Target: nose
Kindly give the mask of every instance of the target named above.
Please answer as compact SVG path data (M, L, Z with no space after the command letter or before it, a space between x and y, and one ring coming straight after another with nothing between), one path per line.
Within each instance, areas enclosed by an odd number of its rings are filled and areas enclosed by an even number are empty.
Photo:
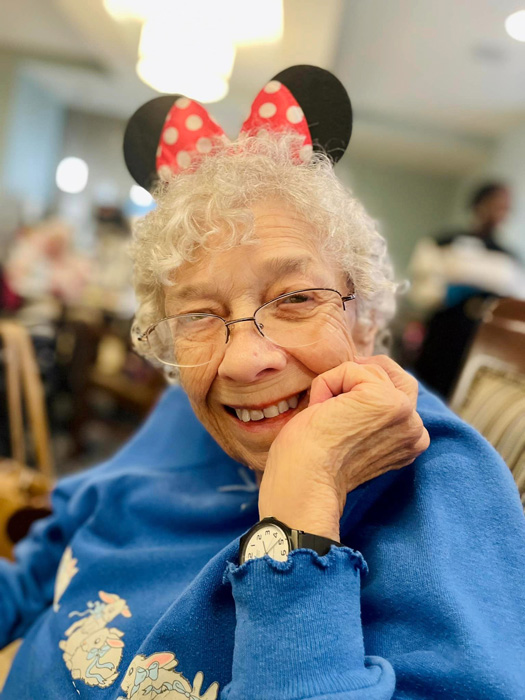
M218 368L218 375L222 378L226 378L239 383L249 384L270 374L281 370L286 366L287 358L284 349L274 344L259 333L253 321L245 321L229 326L230 336L225 348L223 357Z

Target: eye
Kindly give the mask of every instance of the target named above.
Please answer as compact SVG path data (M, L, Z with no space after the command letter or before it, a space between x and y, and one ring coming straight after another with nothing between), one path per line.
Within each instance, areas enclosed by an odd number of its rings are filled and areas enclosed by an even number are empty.
M220 324L222 322L214 315L196 313L182 316L176 319L178 329L190 326L199 326L206 327L212 325Z
M281 303L292 304L297 304L304 303L310 301L312 297L304 293L299 294L294 294L281 300Z

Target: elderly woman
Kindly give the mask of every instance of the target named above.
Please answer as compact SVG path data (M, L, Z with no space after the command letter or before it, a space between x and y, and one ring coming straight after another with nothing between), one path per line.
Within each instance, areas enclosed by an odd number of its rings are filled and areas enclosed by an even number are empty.
M2 695L5 700L53 698L287 700L422 698L521 698L525 696L523 608L524 523L517 492L508 471L492 448L385 355L375 355L394 309L394 287L384 242L358 202L338 183L331 165L349 140L349 101L337 80L325 71L304 66L285 71L263 88L239 141L229 144L201 107L185 98L160 98L136 113L127 130L126 151L129 167L141 184L152 184L152 167L161 178L155 192L157 207L138 227L134 245L137 294L140 304L133 333L141 351L178 378L135 438L108 463L60 482L54 493L54 515L36 525L17 551L17 564L0 562L0 644L25 636ZM289 124L271 122L285 114Z

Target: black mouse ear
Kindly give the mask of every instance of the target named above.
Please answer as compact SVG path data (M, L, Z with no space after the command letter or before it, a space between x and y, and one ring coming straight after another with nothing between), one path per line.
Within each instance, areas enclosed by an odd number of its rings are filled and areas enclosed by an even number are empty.
M288 68L275 75L273 80L281 82L291 92L303 111L310 131L314 150L325 152L331 159L335 163L342 157L349 143L352 131L352 109L350 99L346 90L343 85L333 74L326 70L315 66L307 65L296 65Z
M157 151L162 131L167 116L176 101L182 95L165 95L153 99L141 106L132 116L129 120L125 131L123 147L126 165L130 173L137 183L149 191L158 179L156 163Z

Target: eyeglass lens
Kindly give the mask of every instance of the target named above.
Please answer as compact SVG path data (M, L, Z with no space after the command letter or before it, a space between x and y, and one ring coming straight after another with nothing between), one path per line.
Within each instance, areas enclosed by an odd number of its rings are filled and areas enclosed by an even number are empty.
M328 333L340 328L343 308L341 297L337 292L328 290L307 290L289 294L267 303L256 312L255 319L264 336L274 344L287 348L303 347L317 343ZM148 334L149 346L156 358L165 364L183 367L196 367L209 363L220 348L224 348L227 337L225 322L220 318L212 315L195 313L178 316L162 320ZM234 323L229 328L234 331Z

